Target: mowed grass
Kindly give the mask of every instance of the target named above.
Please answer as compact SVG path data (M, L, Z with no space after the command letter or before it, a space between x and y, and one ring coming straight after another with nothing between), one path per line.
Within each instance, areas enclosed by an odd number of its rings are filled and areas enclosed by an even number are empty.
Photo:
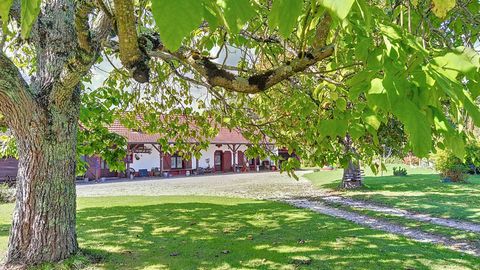
M480 259L448 250L439 246L417 242L382 232L369 229L341 220L275 202L213 197L178 196L170 197L118 197L78 198L78 237L81 248L88 254L93 254L102 258L98 264L92 265L87 269L302 269L480 269ZM4 254L13 205L0 205L0 249Z
M347 191L342 191L342 195L404 209L422 213L427 213L434 216L464 220L480 223L480 177L476 176L471 176L467 183L443 183L438 174L432 170L426 169L417 169L404 166L408 171L408 176L404 177L399 177L393 176L390 169L384 176L375 176L367 170L365 180L365 187L357 190ZM317 187L333 190L338 188L342 174L342 170L324 171L316 172L306 175Z

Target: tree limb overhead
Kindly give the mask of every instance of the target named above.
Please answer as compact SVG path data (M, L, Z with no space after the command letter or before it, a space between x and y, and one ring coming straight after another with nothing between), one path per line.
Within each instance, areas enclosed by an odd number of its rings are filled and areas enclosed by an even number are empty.
M167 51L161 45L158 49L162 52L150 52L149 55L153 57L158 57L166 61L171 60L172 57L191 67L204 77L211 87L221 87L230 91L253 94L261 92L287 79L317 63L322 60L331 56L334 51L334 44L326 45L332 21L331 16L326 12L324 16L317 26L315 41L312 47L306 52L300 52L298 58L291 59L282 65L247 77L240 76L221 68L207 57L194 52L187 52L184 50L180 50L174 53Z
M60 80L56 83L49 98L57 104L65 104L64 101L71 99L73 92L80 81L87 73L98 58L102 49L101 45L106 39L112 28L112 24L111 17L102 11L95 17L91 30L88 24L88 16L95 7L92 2L87 0L78 4L75 19L75 26L79 48L76 50L74 54L64 67L60 76Z
M140 83L149 82L149 68L147 64L148 60L144 54L140 51L136 29L136 19L134 13L134 5L132 0L114 0L115 15L120 46L120 59L123 65L131 72L134 79Z

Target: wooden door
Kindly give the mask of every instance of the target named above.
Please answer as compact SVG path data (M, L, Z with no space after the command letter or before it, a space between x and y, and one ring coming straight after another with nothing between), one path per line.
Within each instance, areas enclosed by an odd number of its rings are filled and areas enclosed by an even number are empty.
M171 155L169 154L165 154L163 157L163 170L170 170L171 168Z
M243 152L242 151L238 151L237 154L238 158L237 163L239 166L243 166L245 162L245 157Z
M222 162L223 172L228 172L232 171L232 153L230 151L226 151L224 152L223 153L223 158Z

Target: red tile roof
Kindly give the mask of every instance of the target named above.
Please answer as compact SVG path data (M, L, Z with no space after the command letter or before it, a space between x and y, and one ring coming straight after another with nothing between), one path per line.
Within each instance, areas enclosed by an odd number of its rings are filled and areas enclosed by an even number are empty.
M141 132L134 131L130 129L125 127L117 121L113 125L109 127L109 131L113 132L122 136L126 138L128 143L157 143L159 138L161 138L160 134L149 134ZM211 140L211 144L248 144L250 143L239 131L235 130L231 130L221 127L217 136ZM171 141L172 143L175 141Z
M124 137L127 141L129 143L148 143L157 142L161 135L157 134L146 134L141 132L137 132L125 127L117 121L115 121L113 125L108 128L110 132L112 132Z
M211 143L215 144L220 143L232 143L245 144L249 144L250 142L239 132L235 130L231 130L222 127L217 135L212 141Z

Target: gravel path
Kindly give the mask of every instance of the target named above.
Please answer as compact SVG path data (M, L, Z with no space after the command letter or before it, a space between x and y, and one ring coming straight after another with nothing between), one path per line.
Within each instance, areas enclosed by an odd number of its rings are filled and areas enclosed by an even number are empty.
M442 226L453 228L460 230L473 232L480 233L480 224L476 223L456 220L444 218L433 217L426 214L422 214L412 213L405 210L382 206L375 204L363 201L346 198L338 196L323 196L321 200L332 203L336 203L351 207L383 213L410 219L429 223Z
M284 201L294 206L312 210L316 212L340 218L351 221L360 225L407 237L418 241L436 244L440 244L450 249L462 252L476 256L480 256L480 247L476 246L476 245L466 241L454 240L450 238L424 232L419 230L411 229L407 227L364 215L343 210L328 206L321 202L305 199L292 199Z
M157 178L138 180L127 180L109 181L101 183L81 183L77 185L77 195L81 197L102 196L118 196L141 195L147 196L170 195L197 195L235 197L283 201L295 206L312 210L324 214L351 221L360 225L407 237L415 240L443 245L451 249L474 255L480 257L480 247L466 241L456 240L443 236L433 234L389 222L385 220L328 206L327 203L336 203L379 212L397 215L406 218L472 232L480 233L480 225L472 223L440 218L436 218L425 215L416 214L405 211L332 195L316 188L306 179L301 176L309 171L296 172L300 179L296 181L285 174L274 172L197 176L178 178Z

